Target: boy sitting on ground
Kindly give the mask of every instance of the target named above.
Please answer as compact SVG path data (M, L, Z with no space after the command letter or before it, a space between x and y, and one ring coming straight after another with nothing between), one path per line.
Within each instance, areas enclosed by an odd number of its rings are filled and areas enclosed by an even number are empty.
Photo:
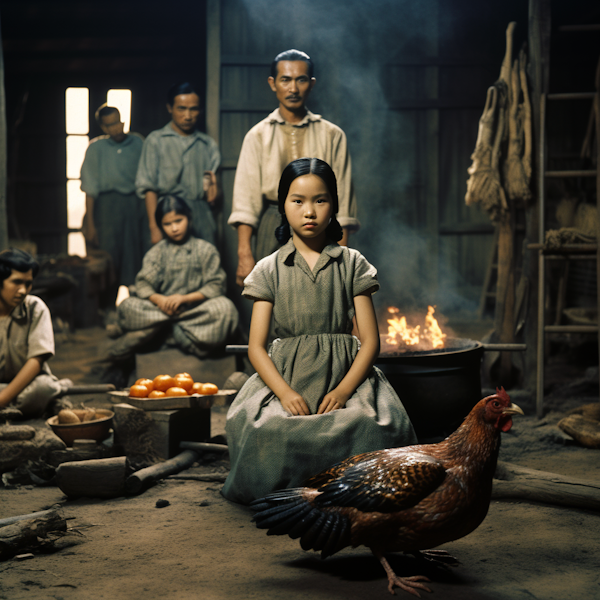
M46 361L54 355L54 338L50 312L45 303L39 297L30 295L34 278L39 270L39 264L27 253L18 249L11 248L0 253L0 410L9 405L16 407L27 418L37 417L42 415L52 400L66 390L72 383L69 379L59 380L51 373Z

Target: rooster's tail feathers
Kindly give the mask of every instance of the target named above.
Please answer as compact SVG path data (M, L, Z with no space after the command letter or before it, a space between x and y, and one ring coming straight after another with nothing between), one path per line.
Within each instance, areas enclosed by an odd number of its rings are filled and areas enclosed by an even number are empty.
M321 557L325 558L337 552L351 543L350 536L351 525L348 518L337 513L322 510L314 507L301 497L301 489L292 489L274 493L264 498L255 501L251 504L252 508L258 511L254 516L257 528L268 529L267 535L288 535L293 539L300 538L301 547L305 550L321 551Z
M313 549L315 551L321 551L321 557L324 558L334 554L345 547L349 546L351 542L350 535L351 526L348 518L337 513L328 513L322 512L313 524L307 530L302 536L300 541L301 547L305 550Z

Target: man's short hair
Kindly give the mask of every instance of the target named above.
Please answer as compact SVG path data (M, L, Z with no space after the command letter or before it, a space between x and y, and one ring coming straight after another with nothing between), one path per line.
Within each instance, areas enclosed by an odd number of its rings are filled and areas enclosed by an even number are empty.
M195 86L188 82L184 82L173 86L168 90L167 95L167 104L172 107L173 106L175 97L179 95L190 94L196 94L202 103L202 98L199 92L195 88Z
M108 106L105 102L96 110L95 115L95 120L101 127L103 124L101 120L104 116L105 117L115 113L120 117L120 111L116 107Z
M308 77L313 78L314 66L312 59L304 52L295 49L291 49L280 53L276 56L271 65L271 76L276 79L278 72L278 63L281 61L302 61L307 63L308 67Z
M10 248L1 252L0 253L0 284L3 284L4 280L8 278L14 270L24 273L31 270L34 277L36 276L39 270L39 263L29 254L22 250L14 248Z

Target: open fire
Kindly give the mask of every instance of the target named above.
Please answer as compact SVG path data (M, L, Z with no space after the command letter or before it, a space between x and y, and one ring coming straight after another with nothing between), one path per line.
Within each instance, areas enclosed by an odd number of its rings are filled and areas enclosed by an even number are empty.
M406 316L400 316L400 310L395 307L389 307L387 310L390 316L387 320L388 326L388 331L387 336L381 336L385 338L386 351L396 352L401 351L430 350L444 348L447 335L442 332L437 320L434 316L435 306L429 306L428 311L423 323L412 326L408 324Z

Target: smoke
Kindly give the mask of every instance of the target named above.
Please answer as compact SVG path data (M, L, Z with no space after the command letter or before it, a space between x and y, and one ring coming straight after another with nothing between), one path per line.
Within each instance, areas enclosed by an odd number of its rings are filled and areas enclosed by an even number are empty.
M426 167L439 150L426 147L427 134L436 127L435 116L419 110L388 110L398 101L419 97L437 98L437 78L426 68L412 66L438 57L441 38L439 0L377 0L369 2L354 0L305 0L287 3L273 0L244 0L244 6L250 18L252 35L260 36L263 31L270 47L261 50L274 57L279 51L294 48L307 52L315 62L316 85L309 100L309 109L342 127L347 136L353 163L353 179L358 201L361 230L350 237L350 245L361 251L378 269L381 290L374 298L376 306L393 305L406 310L435 303L442 311L475 306L460 296L455 287L460 281L457 273L441 272L442 264L431 264L439 261L437 233L431 222L431 202L437 202L438 194L433 182L437 173ZM402 63L409 66L399 67L393 63Z

